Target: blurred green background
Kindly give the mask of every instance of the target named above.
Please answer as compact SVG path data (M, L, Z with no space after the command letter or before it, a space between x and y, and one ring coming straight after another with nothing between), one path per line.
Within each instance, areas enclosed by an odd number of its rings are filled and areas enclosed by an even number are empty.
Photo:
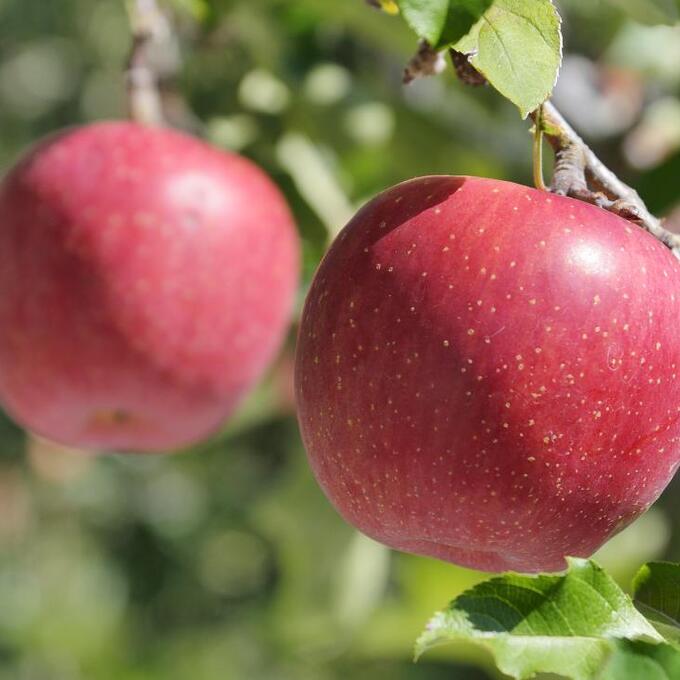
M473 680L498 677L490 660L469 649L444 649L415 665L411 662L412 643L433 611L484 576L432 560L393 553L356 534L337 517L310 476L295 422L291 384L294 328L287 347L268 377L223 434L189 454L163 457L91 456L28 437L6 419L0 420L0 680L339 680ZM450 73L402 87L400 72L416 45L401 21L370 9L360 0L172 0L174 35L165 36L156 49L168 118L175 124L258 161L283 188L297 218L306 253L303 292L329 240L362 201L389 185L415 175L437 173L479 174L529 183L531 171L529 129L512 106L489 89L463 88ZM613 169L640 189L650 208L680 227L674 204L680 201L680 30L642 26L594 0L562 1L567 54L555 101ZM122 0L0 0L0 167L6 169L29 144L59 127L125 115L121 70L131 39ZM625 586L640 562L659 557L680 560L679 482L673 484L653 510L604 548L597 557Z

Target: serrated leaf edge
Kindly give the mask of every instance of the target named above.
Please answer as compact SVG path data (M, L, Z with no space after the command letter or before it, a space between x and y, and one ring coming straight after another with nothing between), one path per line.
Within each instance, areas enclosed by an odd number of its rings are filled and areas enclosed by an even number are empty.
M509 96L493 82L479 65L475 63L475 58L479 53L478 49L466 52L469 57L472 64L489 82L499 93L514 104L519 109L522 119L526 119L529 114L538 108L550 98L558 81L563 62L564 52L564 40L562 28L563 22L562 18L553 0L548 0L549 3L557 20L557 28L559 44L558 49L558 63L554 79L552 84L541 101L534 106L528 107L523 107ZM485 20L485 12L469 33L461 39L461 41L468 37L477 26L478 23Z

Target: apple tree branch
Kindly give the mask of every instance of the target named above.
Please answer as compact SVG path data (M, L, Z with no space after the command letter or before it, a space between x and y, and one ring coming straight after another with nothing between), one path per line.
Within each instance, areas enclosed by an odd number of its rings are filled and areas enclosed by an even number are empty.
M660 220L651 213L637 192L621 180L603 163L563 117L552 102L548 101L530 115L534 124L551 145L555 155L555 166L550 190L556 194L572 197L601 207L639 225L664 244L680 259L680 236L665 229ZM470 63L466 55L450 49L451 59L459 79L466 84L479 85L484 78Z
M128 113L130 118L137 122L149 125L162 125L164 120L162 102L158 84L158 77L152 65L150 53L153 41L168 30L168 23L155 0L131 0L128 4L128 9L132 34L132 45L126 67L126 80Z

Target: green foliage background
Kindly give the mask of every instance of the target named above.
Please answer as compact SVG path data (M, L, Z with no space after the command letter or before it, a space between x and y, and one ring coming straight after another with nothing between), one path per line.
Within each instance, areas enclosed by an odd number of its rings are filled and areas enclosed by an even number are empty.
M471 680L497 676L488 658L468 648L444 649L413 666L412 645L430 614L483 576L428 559L392 553L352 532L334 513L311 478L297 431L291 396L292 337L276 367L225 432L190 455L163 457L91 457L31 439L7 420L0 421L0 680L247 680L332 680L336 679ZM514 106L489 89L464 89L450 73L402 88L400 71L413 50L413 37L401 21L371 10L359 0L174 0L182 67L172 79L172 49L163 58L167 111L173 123L247 155L266 168L286 193L297 218L304 245L306 286L330 236L362 201L388 185L418 174L459 172L530 182L530 137ZM120 0L0 0L0 167L7 168L26 146L59 127L123 115L122 65L130 42L124 7ZM642 27L629 21L614 5L572 0L561 3L568 50L589 58L612 74L624 75L642 98L642 108L623 129L605 131L594 143L609 165L640 189L653 211L668 213L680 199L680 133L675 147L672 118L660 118L651 141L667 144L654 161L635 171L624 151L652 109L680 107L680 54L678 29ZM658 557L680 560L678 483L674 483L654 511L608 545L597 558L625 585L641 562Z

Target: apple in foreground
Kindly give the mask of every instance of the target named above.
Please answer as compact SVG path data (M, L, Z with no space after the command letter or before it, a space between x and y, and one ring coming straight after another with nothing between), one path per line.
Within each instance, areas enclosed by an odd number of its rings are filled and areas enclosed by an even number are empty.
M278 190L261 170L245 159L218 151L198 140L174 131L115 121L72 129L44 141L17 164L0 185L0 402L18 422L46 437L71 446L109 450L159 451L181 447L207 436L221 424L272 359L286 330L298 276L299 244L289 210Z
M396 549L431 556L483 571L550 571L565 568L565 556L587 556L643 512L665 488L680 462L680 263L644 230L596 207L510 183L479 178L438 176L411 180L382 193L360 211L339 236L319 268L305 306L297 350L296 389L301 429L315 477L340 513L365 534Z

